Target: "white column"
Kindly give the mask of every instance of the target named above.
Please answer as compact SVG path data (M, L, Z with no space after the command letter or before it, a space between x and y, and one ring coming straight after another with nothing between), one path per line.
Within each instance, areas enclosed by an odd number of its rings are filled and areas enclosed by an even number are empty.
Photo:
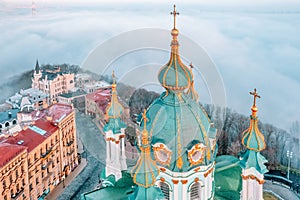
M178 184L180 183L176 184L173 184L173 194L174 200L178 200L181 199L179 195Z
M125 147L125 138L124 136L121 140L121 154L122 152L121 161L121 169L123 170L127 170L126 160Z
M182 198L180 199L189 199L187 191L187 185L188 183L184 184L182 184Z

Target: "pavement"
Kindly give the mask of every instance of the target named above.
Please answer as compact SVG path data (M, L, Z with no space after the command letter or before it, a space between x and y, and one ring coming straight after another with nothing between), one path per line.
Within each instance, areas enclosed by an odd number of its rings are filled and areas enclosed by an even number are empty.
M69 186L75 177L85 168L87 164L87 160L84 158L82 158L81 161L81 163L77 166L73 172L69 174L67 178L62 182L52 191L47 195L45 199L48 200L56 200L61 193L62 193L65 188Z
M299 200L300 198L289 188L285 186L280 184L281 183L272 183L272 181L268 181L268 180L264 183L264 187L263 185L265 191L271 191L277 196L281 198L279 199L288 200Z

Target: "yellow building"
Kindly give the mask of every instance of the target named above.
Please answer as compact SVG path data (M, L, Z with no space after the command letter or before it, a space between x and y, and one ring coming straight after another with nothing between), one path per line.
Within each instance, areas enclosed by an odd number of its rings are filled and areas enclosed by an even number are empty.
M10 153L4 156L0 156L0 170L1 174L0 195L0 199L29 199L37 199L46 195L50 192L61 182L65 179L78 164L77 153L76 126L75 125L75 114L72 106L63 104L55 104L45 110L38 112L40 118L20 132L12 136L0 139L0 148L11 148L20 151ZM15 172L17 167L20 169L17 176ZM8 186L9 191L5 186Z

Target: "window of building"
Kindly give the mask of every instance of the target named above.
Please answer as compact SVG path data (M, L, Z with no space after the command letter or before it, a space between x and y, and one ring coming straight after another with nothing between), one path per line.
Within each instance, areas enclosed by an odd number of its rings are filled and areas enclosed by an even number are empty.
M30 192L33 188L31 183L29 186L29 187Z
M36 185L40 184L39 183L39 179L37 177L36 179Z
M193 183L190 189L190 199L193 200L200 200L200 184L198 182L194 182L196 183Z
M3 184L3 188L6 188L6 181L4 179Z
M5 125L5 127L8 127L9 126L9 122L6 122Z
M170 198L170 189L168 184L164 182L160 182L160 188L166 200L169 200Z

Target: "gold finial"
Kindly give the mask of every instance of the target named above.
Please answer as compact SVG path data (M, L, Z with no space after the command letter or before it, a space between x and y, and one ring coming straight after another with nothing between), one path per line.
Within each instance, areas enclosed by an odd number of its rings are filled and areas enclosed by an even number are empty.
M256 107L256 98L261 98L258 94L256 89L255 87L254 92L249 92L251 96L252 94L254 98L253 108L254 107Z
M144 130L142 132L142 143L143 145L147 145L148 143L148 132L146 128L147 118L146 114L146 110L145 108L143 113L142 116L144 123Z
M172 14L174 18L174 22L173 27L174 25L173 29L176 29L176 15L179 15L179 12L176 11L176 6L174 3L174 8L172 12L170 12L171 16Z
M144 123L144 130L146 130L147 117L146 114L146 109L144 109L142 116Z

